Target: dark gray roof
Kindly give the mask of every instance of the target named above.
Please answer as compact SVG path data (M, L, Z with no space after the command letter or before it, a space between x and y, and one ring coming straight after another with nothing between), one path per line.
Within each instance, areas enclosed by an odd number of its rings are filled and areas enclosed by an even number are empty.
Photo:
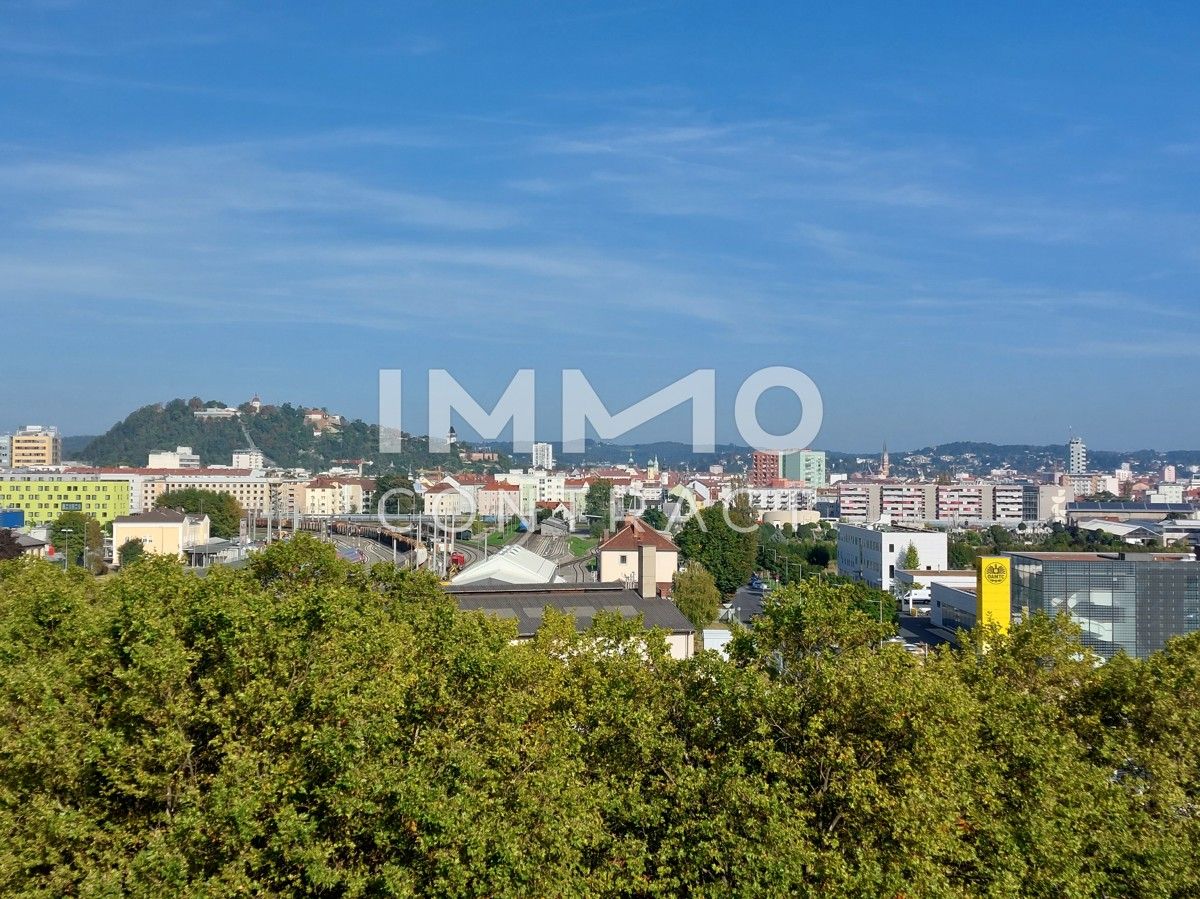
M738 620L744 625L749 626L754 618L762 613L764 594L763 590L756 590L748 586L742 586L736 592L731 602L731 608L735 613Z
M1154 512L1159 513L1182 512L1186 513L1196 511L1196 507L1190 503L1160 503L1123 501L1105 502L1080 501L1067 503L1067 512L1085 512L1100 511L1123 512Z
M155 508L145 512L116 517L113 523L126 524L151 523L182 523L190 516L176 510L168 508Z
M582 631L590 627L599 612L615 612L626 618L641 616L646 627L663 629L672 634L694 633L694 628L670 600L657 597L645 599L636 591L618 583L610 584L466 585L446 587L462 611L479 611L502 619L516 621L519 637L532 637L540 626L546 607L574 615L577 628Z
M194 555L213 555L222 553L232 548L234 544L229 540L216 538L211 540L206 543L189 546L185 548L184 552Z

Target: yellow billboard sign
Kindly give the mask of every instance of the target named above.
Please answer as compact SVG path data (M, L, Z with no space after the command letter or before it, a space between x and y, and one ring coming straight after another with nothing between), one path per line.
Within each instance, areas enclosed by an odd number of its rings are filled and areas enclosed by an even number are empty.
M1003 556L984 556L979 559L977 573L976 596L976 625L996 625L1002 632L1007 633L1011 623L1011 569L1010 558Z

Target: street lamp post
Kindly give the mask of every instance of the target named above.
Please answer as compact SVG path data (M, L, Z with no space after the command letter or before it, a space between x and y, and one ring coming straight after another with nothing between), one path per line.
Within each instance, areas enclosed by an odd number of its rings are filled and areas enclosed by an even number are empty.
M71 563L70 548L70 537L74 532L74 530L70 528L64 528L60 531L64 536L65 549L64 550L65 554L64 569L69 568Z

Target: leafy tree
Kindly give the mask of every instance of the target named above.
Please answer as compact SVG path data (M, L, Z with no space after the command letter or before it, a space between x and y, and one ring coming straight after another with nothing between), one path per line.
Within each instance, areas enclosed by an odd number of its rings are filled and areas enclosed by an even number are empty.
M792 539L796 534L796 530L794 526L791 522L785 522L782 527L782 535L787 539Z
M667 517L659 508L652 507L646 509L642 514L642 520L651 527L657 530L667 530L669 523Z
M951 537L948 541L948 565L953 570L965 570L973 568L978 554L974 545L966 540Z
M612 483L610 479L600 478L591 482L585 497L585 506L584 511L590 522L589 529L591 536L596 537L601 536L608 527L612 513Z
M18 557L22 555L22 549L14 533L11 529L0 529L0 561L10 560Z
M376 485L372 500L377 510L389 515L399 515L412 514L416 509L416 499L412 492L412 480L405 475L397 473L386 473L376 478ZM389 492L395 490L408 491L399 493L388 497ZM385 508L378 510L377 503L384 503Z
M915 570L920 568L920 559L918 551L914 543L910 542L903 555L901 562L901 568L905 570Z
M703 510L686 521L676 540L684 560L700 562L712 575L720 591L725 594L732 593L748 581L758 554L758 528L754 527L754 517L744 496L727 510L719 503Z
M569 616L547 614L534 640L517 644L513 622L458 610L429 573L343 563L333 547L302 535L258 553L246 569L217 568L201 579L153 556L102 581L33 561L0 566L0 894L33 896L426 895L1167 896L1200 896L1200 633L1175 640L1144 662L1120 657L1098 666L1066 619L1032 615L1009 631L972 632L962 650L940 649L922 660L879 640L889 632L858 587L829 577L775 590L755 628L735 636L730 663L708 653L683 662L670 658L664 639L635 620L603 613L582 633Z
M65 555L69 564L79 564L84 560L86 554L100 554L103 549L103 528L96 519L81 512L69 511L61 513L49 526L49 539L56 551Z
M807 560L810 565L818 569L824 570L830 563L834 555L834 551L828 543L816 543L809 546L807 550Z
M170 491L159 496L155 502L155 507L175 509L193 515L206 514L210 520L210 532L215 537L227 539L239 536L242 510L235 498L228 494L194 488Z
M130 564L146 555L143 541L137 538L133 538L124 542L121 546L118 551L119 564L123 567Z
M721 595L711 574L698 562L692 562L684 569L677 572L674 577L672 598L682 613L699 633L715 620L720 607Z

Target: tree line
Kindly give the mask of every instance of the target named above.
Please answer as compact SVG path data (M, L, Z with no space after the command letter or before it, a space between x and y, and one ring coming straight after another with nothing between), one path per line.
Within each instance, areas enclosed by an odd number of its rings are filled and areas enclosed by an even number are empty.
M962 651L940 649L924 661L879 641L887 627L858 607L846 586L811 580L772 593L755 628L736 635L728 662L709 652L685 661L671 659L662 636L603 613L587 633L551 614L534 641L515 645L512 623L459 611L428 574L348 565L328 546L302 536L261 552L245 570L215 569L202 579L161 558L144 557L102 582L29 559L0 563L0 893L29 896L400 895L715 896L1194 896L1200 892L1196 847L1200 831L1200 634L1177 640L1144 663L1121 658L1099 667L1064 621L1035 617L1007 634L973 634Z

